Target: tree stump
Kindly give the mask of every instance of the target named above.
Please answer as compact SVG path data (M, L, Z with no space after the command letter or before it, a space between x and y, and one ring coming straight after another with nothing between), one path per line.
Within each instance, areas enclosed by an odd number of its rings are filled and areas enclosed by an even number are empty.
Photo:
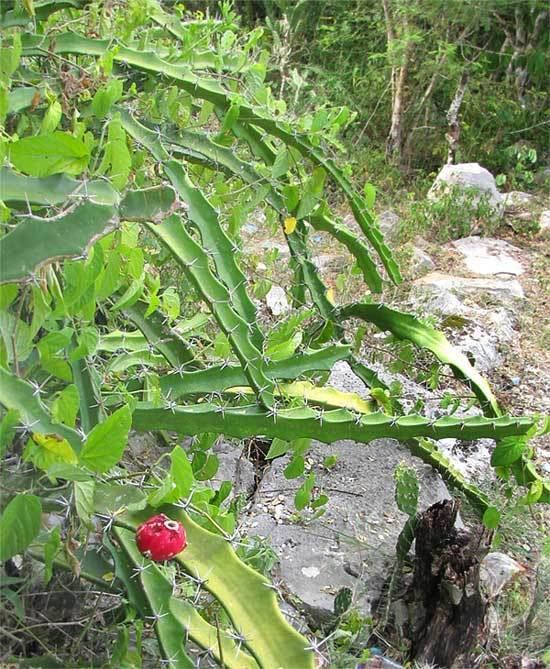
M410 593L413 600L412 656L415 660L433 663L442 669L472 666L471 654L476 645L482 628L486 610L486 603L479 587L480 564L490 547L490 532L479 526L471 530L455 529L455 523L458 511L458 504L451 500L444 500L433 505L419 516L416 532L416 555L413 581Z

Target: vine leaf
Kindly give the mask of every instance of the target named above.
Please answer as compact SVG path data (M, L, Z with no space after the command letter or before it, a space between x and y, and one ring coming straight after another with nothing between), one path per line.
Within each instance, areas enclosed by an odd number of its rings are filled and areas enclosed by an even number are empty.
M14 167L24 173L32 176L41 177L63 173L77 176L87 168L90 157L90 148L86 143L64 132L57 131L49 134L21 138L10 145L10 161Z
M127 443L132 418L129 407L125 405L116 411L105 420L94 427L89 434L80 452L80 462L92 470L101 473L106 472L120 460Z
M36 495L18 494L9 502L0 518L0 561L5 561L24 550L29 546L40 531L42 510L40 500Z

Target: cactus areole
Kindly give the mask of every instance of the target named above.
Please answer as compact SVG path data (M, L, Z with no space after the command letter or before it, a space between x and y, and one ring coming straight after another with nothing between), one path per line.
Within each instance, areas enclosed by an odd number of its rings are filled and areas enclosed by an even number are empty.
M164 561L173 557L185 549L187 542L185 529L180 522L173 520L161 513L150 518L145 522L139 526L136 532L136 543L139 550L144 556L155 561Z

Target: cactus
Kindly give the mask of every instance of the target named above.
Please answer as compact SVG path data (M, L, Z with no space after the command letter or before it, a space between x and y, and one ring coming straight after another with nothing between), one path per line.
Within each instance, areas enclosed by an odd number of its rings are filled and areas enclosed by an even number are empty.
M357 221L373 247L379 255L391 279L397 284L402 280L398 267L371 214L342 171L304 136L290 132L280 123L269 118L264 118L245 105L240 105L240 121L242 125L259 127L293 147L316 164L325 169L346 196ZM114 60L142 70L170 77L182 88L194 96L212 103L219 108L226 110L231 106L231 96L215 81L200 78L190 73L187 64L183 65L166 62L154 52L143 52L120 46L114 56ZM58 54L71 54L102 56L109 50L109 42L105 41L88 39L72 33L57 34L55 41L43 36L25 35L23 39L23 55L29 56L43 55L46 51Z
M154 220L160 215L167 215L174 205L175 197L173 190L168 188L153 188L129 193L121 200L113 189L98 182L91 185L87 197L84 190L85 182L79 182L65 176L40 178L24 177L4 169L0 175L0 200L11 203L18 203L26 201L30 204L46 205L63 203L70 206L74 202L77 206L67 213L49 218L41 218L33 215L23 218L18 226L0 239L0 283L22 281L34 276L40 267L55 260L85 256L93 243L116 228L121 218L137 221Z
M238 559L228 542L220 536L212 533L196 524L187 513L174 506L165 506L159 510L185 525L189 547L175 558L189 574L206 588L225 608L245 647L255 659L259 666L268 669L279 667L295 667L314 669L314 654L306 648L305 639L287 623L277 605L276 594L267 580ZM117 517L117 524L133 530L152 513L149 509L135 513L128 513Z
M166 138L174 152L182 155L191 162L210 165L238 177L251 184L262 184L262 177L248 164L241 160L230 150L215 144L204 134L194 131L182 131L177 136L167 135ZM367 284L375 292L380 292L382 285L380 276L365 244L346 227L335 222L325 213L314 213L306 218L315 229L327 232L346 247L355 258ZM255 154L264 159L269 166L274 163L276 155L267 145L254 135L242 134ZM267 198L271 206L283 216L287 213L282 197L272 182ZM305 244L296 246L294 235L286 238L293 256L304 260L300 264L303 270L303 262L308 262ZM136 130L136 121L125 112L123 122L128 133ZM315 276L306 278L306 286L315 281Z
M187 372L176 372L163 376L160 380L160 388L165 396L169 396L174 400L188 394L222 392L232 387L245 385L248 381L242 367L234 365L214 365L207 369ZM327 347L318 351L305 352L288 359L267 364L264 369L265 375L270 379L294 379L311 371L329 371L336 361L348 359L350 352L350 347L337 345Z
M469 385L480 401L487 414L497 416L501 413L495 398L487 382L471 364L465 355L452 346L442 333L422 323L412 315L390 309L382 304L372 304L358 303L345 306L338 310L338 318L346 319L352 317L358 318L373 323L380 329L389 331L400 339L409 340L418 346L430 350L441 362L450 366L457 378L465 381Z
M411 438L422 436L437 440L447 438L473 439L484 438L498 439L509 436L526 434L534 425L534 419L529 417L514 418L505 416L494 418L488 418L480 416L459 418L448 416L433 420L419 415L391 416L380 412L358 415L344 409L321 411L308 407L299 407L266 411L252 405L244 407L226 407L208 403L180 406L172 410L152 408L144 404L138 404L133 415L133 427L139 431L154 429L166 429L189 435L213 431L241 438L259 434L291 441L298 433L305 438L311 438L328 443L343 439L366 443L378 438L393 438L405 442Z
M203 619L192 604L181 598L173 596L173 586L158 566L142 557L136 547L134 532L122 527L114 527L114 534L123 550L128 562L127 566L118 556L119 571L124 570L123 577L130 593L141 586L140 590L132 598L142 617L153 619L158 638L169 667L177 669L195 668L195 663L184 651L186 637L190 638L205 649L209 650L218 662L222 658L228 669L258 669L259 666L251 656L239 647L227 632L220 632L218 646L218 634L216 628ZM139 579L139 585L135 582Z
M209 268L208 257L204 251L191 237L178 217L172 215L159 225L149 224L149 228L172 252L179 263L195 283L197 289L209 305L220 326L230 340L248 378L264 405L271 406L273 402L272 383L265 375L263 370L264 366L260 351L254 346L249 333L249 324L233 309L229 291L214 275ZM220 258L220 263L225 260Z
M172 367L178 368L182 365L191 368L197 366L192 353L183 341L170 333L163 323L162 317L156 312L144 317L149 305L143 302L139 301L132 305L124 307L124 313L139 329L143 334L149 343L158 350Z

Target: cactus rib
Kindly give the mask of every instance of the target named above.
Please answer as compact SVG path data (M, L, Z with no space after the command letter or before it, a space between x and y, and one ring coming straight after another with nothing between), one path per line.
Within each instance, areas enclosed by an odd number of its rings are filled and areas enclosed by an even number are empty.
M37 432L46 434L53 433L67 440L77 454L80 452L82 441L81 437L77 431L60 423L53 423L50 416L44 408L31 384L11 374L0 366L0 404L9 409L14 409L18 411L24 428L29 432Z
M164 161L163 168L178 194L188 207L188 216L191 224L199 230L204 250L212 257L218 277L224 282L229 291L230 301L243 319L249 323L253 329L251 333L252 341L257 348L262 349L263 338L256 324L256 310L246 291L246 277L236 263L233 244L220 225L217 213L200 190L193 186L184 168L177 162L169 159L169 154L152 132L136 122L127 112L121 112L121 118L124 129L149 151L158 160Z
M264 374L261 353L254 345L249 335L249 325L232 307L228 289L217 279L209 268L208 257L204 251L188 233L179 217L172 215L163 221L160 225L148 224L150 231L166 246L193 281L197 289L209 305L218 323L229 339L252 386L265 406L271 406L273 402L272 383Z
M141 402L132 416L135 430L166 429L190 435L211 431L216 431L240 438L261 434L271 438L292 439L296 434L328 443L344 439L367 443L375 439L386 437L405 441L411 438L423 436L436 440L446 438L476 439L483 438L499 439L503 437L526 434L535 422L531 417L506 417L488 418L480 416L461 418L447 416L434 420L418 415L392 416L379 412L364 415L352 413L344 409L320 412L307 407L300 407L267 412L255 406L224 408L222 412L217 405L209 403L177 407L174 411L155 408Z
M191 368L199 366L193 354L183 341L168 331L163 321L162 317L157 311L144 317L149 305L141 301L139 301L134 304L123 308L124 314L135 324L145 337L149 343L155 347L173 367L178 367L183 364L187 365Z
M326 170L342 189L347 198L356 219L373 247L379 255L391 279L396 283L400 283L402 279L397 265L389 249L384 243L382 234L374 222L373 218L341 170L336 167L332 160L326 159L322 151L312 146L305 137L287 130L281 123L259 116L250 108L245 105L240 105L240 120L242 124L259 127L294 147L313 162ZM152 52L141 52L119 45L113 59L139 69L164 75L172 79L182 88L194 96L208 101L225 110L231 106L231 98L225 89L216 82L190 74L188 64L168 63ZM56 36L55 40L35 35L23 35L23 56L72 53L82 55L101 56L111 47L109 41L93 40L68 32Z
M170 396L173 400L186 395L201 393L222 392L231 387L247 384L247 377L242 367L234 365L216 365L203 370L171 373L161 377L159 381L161 390L165 396ZM350 347L341 345L333 345L317 351L305 352L288 359L267 364L264 369L265 376L271 379L293 379L309 372L318 371L330 371L334 363L349 358Z
M477 396L486 414L496 416L502 415L497 402L487 382L471 364L465 355L452 346L445 336L440 332L424 324L412 315L403 313L378 304L355 303L343 307L338 310L338 317L342 319L358 318L376 325L379 329L392 332L397 338L409 340L420 347L431 351L441 362L450 366L456 376L467 384Z
M184 524L188 541L187 548L175 558L190 575L215 597L224 608L243 641L244 645L262 669L290 668L314 669L314 657L312 652L306 649L307 642L284 618L278 606L276 594L270 586L269 581L239 560L231 546L224 538L201 527L185 512L174 506L165 506L159 510ZM151 514L150 509L145 511L121 516L118 523L129 529L134 529Z
M193 605L185 600L172 595L172 586L160 569L156 564L150 562L145 570L141 570L144 561L136 546L134 532L121 527L114 527L114 533L134 569L138 569L142 585L143 597L148 605L147 610L139 611L144 617L159 606L166 612L171 626L178 625L174 639L167 642L174 646L173 640L182 644L184 640L182 630L191 639L205 649L210 649L215 659L220 660L216 628L204 620ZM259 669L255 660L236 644L234 640L225 632L219 632L224 662L228 669ZM132 580L132 574L129 568L125 580ZM176 647L173 652L179 655L181 651ZM170 657L169 649L165 649L165 656ZM163 630L159 630L164 639ZM153 606L157 599L157 607ZM192 662L191 667L196 666Z
M63 258L80 257L98 239L116 228L119 222L117 210L112 206L84 203L66 215L50 219L24 218L20 224L0 239L0 283L22 281L33 275L39 267L49 262Z

